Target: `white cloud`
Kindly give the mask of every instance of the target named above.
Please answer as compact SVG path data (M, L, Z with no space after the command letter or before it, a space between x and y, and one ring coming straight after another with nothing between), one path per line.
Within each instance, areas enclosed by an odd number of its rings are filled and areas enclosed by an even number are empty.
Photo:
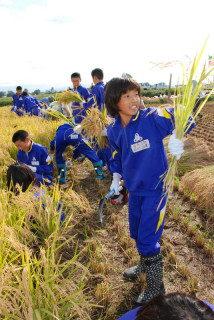
M13 4L13 1L11 0L0 0L0 6L9 6Z
M100 66L104 71L106 81L115 76L119 76L124 72L131 73L139 82L149 81L153 83L163 81L168 81L169 73L173 71L173 81L177 83L178 69L168 70L151 69L150 61L159 61L184 60L185 53L192 58L202 46L210 32L210 38L204 55L214 54L213 39L212 14L214 6L213 0L207 0L205 6L201 7L193 0L186 1L182 0L178 2L165 0L159 1L131 0L110 0L106 1L94 0L84 0L80 1L68 0L48 0L41 3L29 3L24 10L16 10L12 7L2 7L0 14L1 42L3 49L0 53L0 64L2 77L1 82L47 84L48 87L59 85L70 85L70 74L74 71L80 71L84 83L91 83L90 71L94 68ZM1 0L0 4L7 0Z

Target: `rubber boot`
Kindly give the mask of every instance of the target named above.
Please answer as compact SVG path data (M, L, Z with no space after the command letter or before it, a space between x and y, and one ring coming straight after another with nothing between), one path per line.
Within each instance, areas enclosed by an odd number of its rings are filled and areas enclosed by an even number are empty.
M151 256L144 256L143 258L145 267L147 286L145 290L137 297L135 301L138 305L142 305L146 303L152 299L154 297L161 293L165 293L165 290L163 282L163 267L161 254L160 252L156 254Z
M103 161L101 160L98 162L93 163L94 168L96 173L96 178L103 180Z
M125 270L124 274L123 276L128 279L134 280L137 279L137 278L140 274L145 273L145 269L143 256L140 253L140 263L137 265L129 268Z
M57 164L58 174L58 178L60 183L64 184L66 181L66 164Z

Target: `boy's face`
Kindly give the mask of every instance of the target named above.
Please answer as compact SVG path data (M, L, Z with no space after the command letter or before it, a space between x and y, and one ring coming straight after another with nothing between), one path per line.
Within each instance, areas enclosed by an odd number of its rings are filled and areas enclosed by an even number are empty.
M78 78L71 78L71 82L72 82L74 88L75 88L79 87L81 82L81 78L77 77Z
M22 151L27 152L29 151L31 145L31 141L29 137L28 136L25 140L25 141L18 140L15 142L14 143L17 148Z
M18 89L20 90L17 90L17 95L21 95L22 91L22 89Z
M134 90L129 90L124 94L122 94L118 103L119 114L126 116L130 116L130 118L135 115L136 115L139 109L141 101L137 90L133 89Z

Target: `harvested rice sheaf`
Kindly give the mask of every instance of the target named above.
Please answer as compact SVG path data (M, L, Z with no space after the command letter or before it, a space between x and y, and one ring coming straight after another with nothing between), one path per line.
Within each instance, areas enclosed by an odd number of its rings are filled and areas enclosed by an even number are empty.
M102 132L105 128L109 126L111 122L111 120L108 116L105 108L104 108L100 111L97 106L93 107L86 111L86 116L83 120L81 124L81 128L84 133L85 136L91 139L91 141L95 141L99 146L102 149L108 146L108 142L107 138L102 136Z
M77 91L74 92L70 90L68 90L61 93L56 94L55 100L61 105L63 102L66 106L67 105L72 102L76 102L81 103L83 102L83 100L80 95Z
M199 106L192 119L188 124L189 119L193 112L197 98L203 87L203 83L214 69L206 70L206 64L204 64L202 71L199 75L199 78L194 90L193 89L193 81L197 76L198 71L197 69L207 41L206 41L199 55L196 55L186 79L186 74L185 69L182 63L181 63L183 70L183 77L182 86L177 88L176 96L173 100L174 113L175 123L175 134L176 138L181 140L183 138L200 111L201 111L213 91L213 89L207 94L206 98L202 100ZM173 156L167 172L162 178L164 182L164 188L167 188L166 195L172 188L174 183L174 179L177 167L177 160L175 156Z
M214 210L214 166L206 166L208 167L201 168L193 171L187 174L182 178L181 183L179 187L179 190L184 192L188 192L195 195L197 198L197 202L199 206L203 209Z

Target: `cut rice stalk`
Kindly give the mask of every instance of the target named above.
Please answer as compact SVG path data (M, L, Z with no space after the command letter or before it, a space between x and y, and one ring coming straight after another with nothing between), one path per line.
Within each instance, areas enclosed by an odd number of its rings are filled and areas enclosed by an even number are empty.
M60 106L63 102L66 106L67 105L72 102L76 102L80 103L84 102L84 101L80 95L78 91L74 91L68 90L66 91L61 92L63 93L57 93L55 97L55 99L59 104Z
M108 127L111 122L111 120L108 116L105 108L104 108L100 111L97 106L93 107L86 111L86 115L83 120L81 124L81 130L84 131L84 135L90 139L91 139L92 145L95 141L95 145L97 143L100 148L102 149L108 146L108 142L107 137L103 137L102 135L102 131L107 127Z
M175 123L175 134L176 138L181 140L184 136L206 103L212 93L213 93L214 89L210 90L209 94L207 94L205 98L201 103L198 108L191 121L188 123L190 117L193 112L197 97L202 89L203 81L214 71L214 67L207 72L205 64L201 73L199 79L193 93L193 81L196 77L197 69L207 42L207 39L198 57L197 55L196 55L192 64L187 81L187 83L185 86L185 76L186 72L183 64L181 63L183 71L183 76L182 87L177 89L176 97L173 100L174 111ZM164 182L164 188L165 192L164 197L172 190L174 182L175 172L176 174L177 161L174 155L168 169L168 170L161 178ZM209 85L210 88L213 84Z

